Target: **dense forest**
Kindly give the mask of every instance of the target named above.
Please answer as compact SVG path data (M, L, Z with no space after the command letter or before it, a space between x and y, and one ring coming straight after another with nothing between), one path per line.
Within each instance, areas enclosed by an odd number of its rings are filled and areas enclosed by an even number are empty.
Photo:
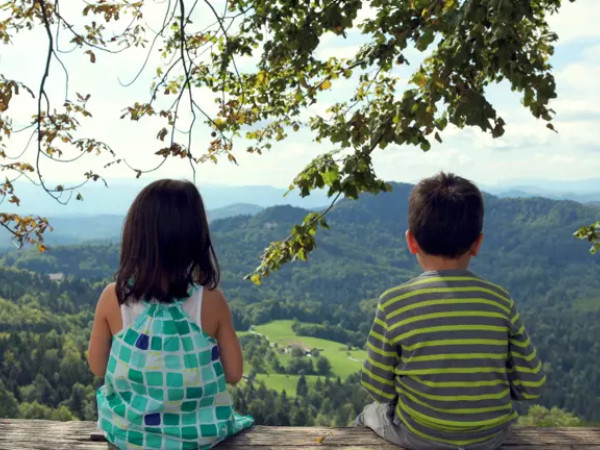
M261 250L270 240L286 235L291 224L305 216L305 210L282 206L269 208L253 216L241 216L213 221L212 231L223 272L223 289L231 305L238 331L278 319L297 319L292 328L299 335L322 338L362 348L373 317L376 297L385 289L418 274L417 264L407 253L403 235L406 224L407 199L410 186L395 183L393 192L341 203L328 217L332 229L318 237L318 247L308 262L288 265L257 287L242 279L256 263ZM542 406L563 408L590 422L600 422L600 342L600 259L589 255L586 245L573 239L570 234L581 224L597 219L600 209L572 202L541 199L502 199L486 196L485 245L472 267L475 272L510 289L544 362L548 377L547 387L539 402ZM119 248L111 243L57 247L43 254L29 250L4 254L0 270L0 417L51 418L62 420L73 418L90 419L95 418L94 390L102 381L91 376L85 358L94 305L100 292L116 271ZM253 414L261 424L348 424L368 400L355 375L340 380L328 367L327 358L315 356L309 360L298 353L282 365L263 340L251 335L241 337L249 371L245 382L232 392L238 409ZM264 372L299 375L296 395L269 389L254 377ZM64 273L66 278L61 283L49 280L50 273ZM317 382L306 383L307 376L317 378Z

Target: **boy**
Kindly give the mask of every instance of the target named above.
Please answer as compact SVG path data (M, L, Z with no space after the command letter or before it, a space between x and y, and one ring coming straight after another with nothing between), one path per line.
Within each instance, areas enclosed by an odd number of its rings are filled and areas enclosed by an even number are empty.
M383 293L379 300L375 319L367 343L367 356L362 373L362 383L377 402L367 406L358 418L357 423L371 428L386 440L410 449L494 449L501 445L510 425L517 417L511 400L537 399L545 380L541 363L521 321L514 302L505 290L478 277L467 270L471 258L477 255L481 245L484 210L481 193L470 181L451 174L440 173L417 184L410 195L408 220L409 226L406 237L410 253L415 255L424 272L417 278Z

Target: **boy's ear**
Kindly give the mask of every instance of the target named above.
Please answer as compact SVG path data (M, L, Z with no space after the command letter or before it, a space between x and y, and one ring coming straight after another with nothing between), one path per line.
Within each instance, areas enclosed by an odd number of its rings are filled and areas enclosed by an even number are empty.
M419 247L417 242L414 236L410 230L405 231L405 235L409 251L412 255L416 255L419 251Z
M482 234L481 233L473 244L470 250L471 257L472 256L477 256L480 250L484 235Z

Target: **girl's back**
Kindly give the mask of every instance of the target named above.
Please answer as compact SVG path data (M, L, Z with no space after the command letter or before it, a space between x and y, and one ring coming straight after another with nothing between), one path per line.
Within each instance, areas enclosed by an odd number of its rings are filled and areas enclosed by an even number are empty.
M240 416L233 411L232 400L226 389L226 381L234 384L241 378L242 370L241 352L227 304L222 294L214 288L218 279L218 266L211 259L212 247L207 233L200 245L209 255L200 256L196 268L182 250L183 267L188 267L184 277L178 276L169 263L164 261L166 252L159 244L165 241L165 225L161 226L161 215L150 219L150 225L155 222L155 256L153 265L147 265L148 249L152 244L140 245L139 241L147 238L149 226L143 227L133 211L145 213L137 198L126 220L120 266L116 282L107 287L99 300L90 343L89 358L92 371L97 375L105 375L105 383L97 392L99 426L109 441L121 448L209 448L229 436L253 424L252 418ZM184 229L180 234L167 232L175 247L182 248L180 240L186 234ZM161 211L155 194L153 204L155 217ZM167 196L167 204L175 201ZM210 266L202 267L207 260Z

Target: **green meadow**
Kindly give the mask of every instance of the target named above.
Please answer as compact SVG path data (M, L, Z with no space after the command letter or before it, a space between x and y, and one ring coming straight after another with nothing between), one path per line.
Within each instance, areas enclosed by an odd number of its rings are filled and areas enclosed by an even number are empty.
M593 312L600 311L600 297L586 297L584 298L580 298L574 301L574 309L584 312Z
M330 362L333 376L343 379L350 375L359 371L362 365L362 361L366 356L366 352L362 350L348 350L347 345L324 339L305 336L298 336L292 329L293 320L277 320L253 328L252 331L244 331L236 333L241 337L253 332L263 335L273 344L277 344L278 347L298 346L309 350L318 349L321 355L327 358ZM264 374L257 374L256 379L263 382L267 388L281 392L285 390L288 396L292 397L296 396L296 391L299 375L292 375L272 373ZM278 353L278 357L282 365L286 367L291 357L290 353ZM319 377L324 382L324 377L316 375L306 375L308 385L313 385ZM251 367L245 363L245 372L249 374Z
M256 378L264 383L267 388L281 392L285 390L287 395L294 398L297 394L296 390L299 377L299 375L273 374L258 374ZM309 385L313 385L319 377L323 382L325 377L320 377L316 375L309 375L304 377Z
M359 371L366 354L365 350L348 350L347 345L324 339L305 336L298 336L292 329L293 320L277 320L253 328L254 331L263 335L272 343L276 343L279 347L286 347L294 345L308 349L317 348L322 356L326 357L329 361L331 365L333 373L343 379L352 374ZM283 365L287 364L287 359L289 355L284 354L279 356Z

